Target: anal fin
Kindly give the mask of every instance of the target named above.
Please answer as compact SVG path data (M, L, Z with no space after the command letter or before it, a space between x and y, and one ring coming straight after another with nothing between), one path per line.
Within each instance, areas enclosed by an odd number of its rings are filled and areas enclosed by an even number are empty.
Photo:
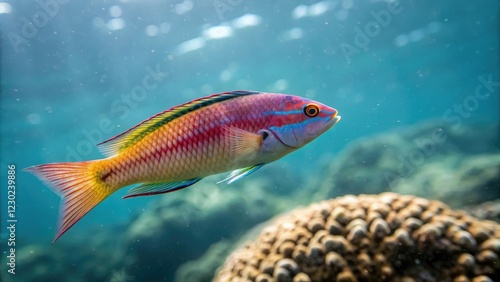
M172 182L154 183L145 183L131 189L128 192L123 198L128 198L140 196L154 195L172 192L185 188L194 184L203 178L194 178L189 180Z

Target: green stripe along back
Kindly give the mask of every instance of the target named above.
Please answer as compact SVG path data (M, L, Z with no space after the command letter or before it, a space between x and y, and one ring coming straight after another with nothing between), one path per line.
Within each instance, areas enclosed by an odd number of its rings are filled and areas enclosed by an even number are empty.
M159 113L140 123L128 130L99 144L99 150L107 157L115 155L127 148L135 144L152 132L170 122L190 112L224 101L243 96L251 95L261 93L256 91L234 91L230 92L225 92L197 99L171 108L163 112Z

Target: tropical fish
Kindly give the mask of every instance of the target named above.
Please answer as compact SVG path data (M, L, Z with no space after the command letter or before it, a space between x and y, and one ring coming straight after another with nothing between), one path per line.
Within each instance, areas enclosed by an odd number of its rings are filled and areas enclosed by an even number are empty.
M24 169L32 173L55 191L61 198L58 229L53 243L94 207L117 190L133 184L141 184L128 191L125 198L166 193L182 189L194 184L207 176L228 171L233 171L221 181L229 184L250 174L266 164L276 160L308 143L326 131L340 120L336 110L320 103L301 97L283 94L248 91L232 91L200 98L172 108L153 116L123 133L99 144L99 149L108 158L81 162L69 162L45 164L29 167Z

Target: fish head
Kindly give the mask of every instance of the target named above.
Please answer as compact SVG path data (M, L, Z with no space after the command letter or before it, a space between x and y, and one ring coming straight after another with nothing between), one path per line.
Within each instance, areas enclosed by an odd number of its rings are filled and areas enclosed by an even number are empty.
M268 128L276 137L280 141L287 146L294 148L299 148L310 142L322 134L338 122L341 118L338 114L337 110L321 103L306 98L290 95L283 95L282 100L278 103L273 112L273 116L272 125Z

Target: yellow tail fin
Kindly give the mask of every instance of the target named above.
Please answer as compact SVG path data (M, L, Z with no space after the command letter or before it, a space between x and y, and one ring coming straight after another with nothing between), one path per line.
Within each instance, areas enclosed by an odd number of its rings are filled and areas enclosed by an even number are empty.
M92 165L96 161L89 161L85 162L73 162L45 164L26 168L25 170L32 173L42 181L61 197L58 227L57 233L52 243L53 243L86 214L93 208L111 194L112 192L103 181L98 181Z

